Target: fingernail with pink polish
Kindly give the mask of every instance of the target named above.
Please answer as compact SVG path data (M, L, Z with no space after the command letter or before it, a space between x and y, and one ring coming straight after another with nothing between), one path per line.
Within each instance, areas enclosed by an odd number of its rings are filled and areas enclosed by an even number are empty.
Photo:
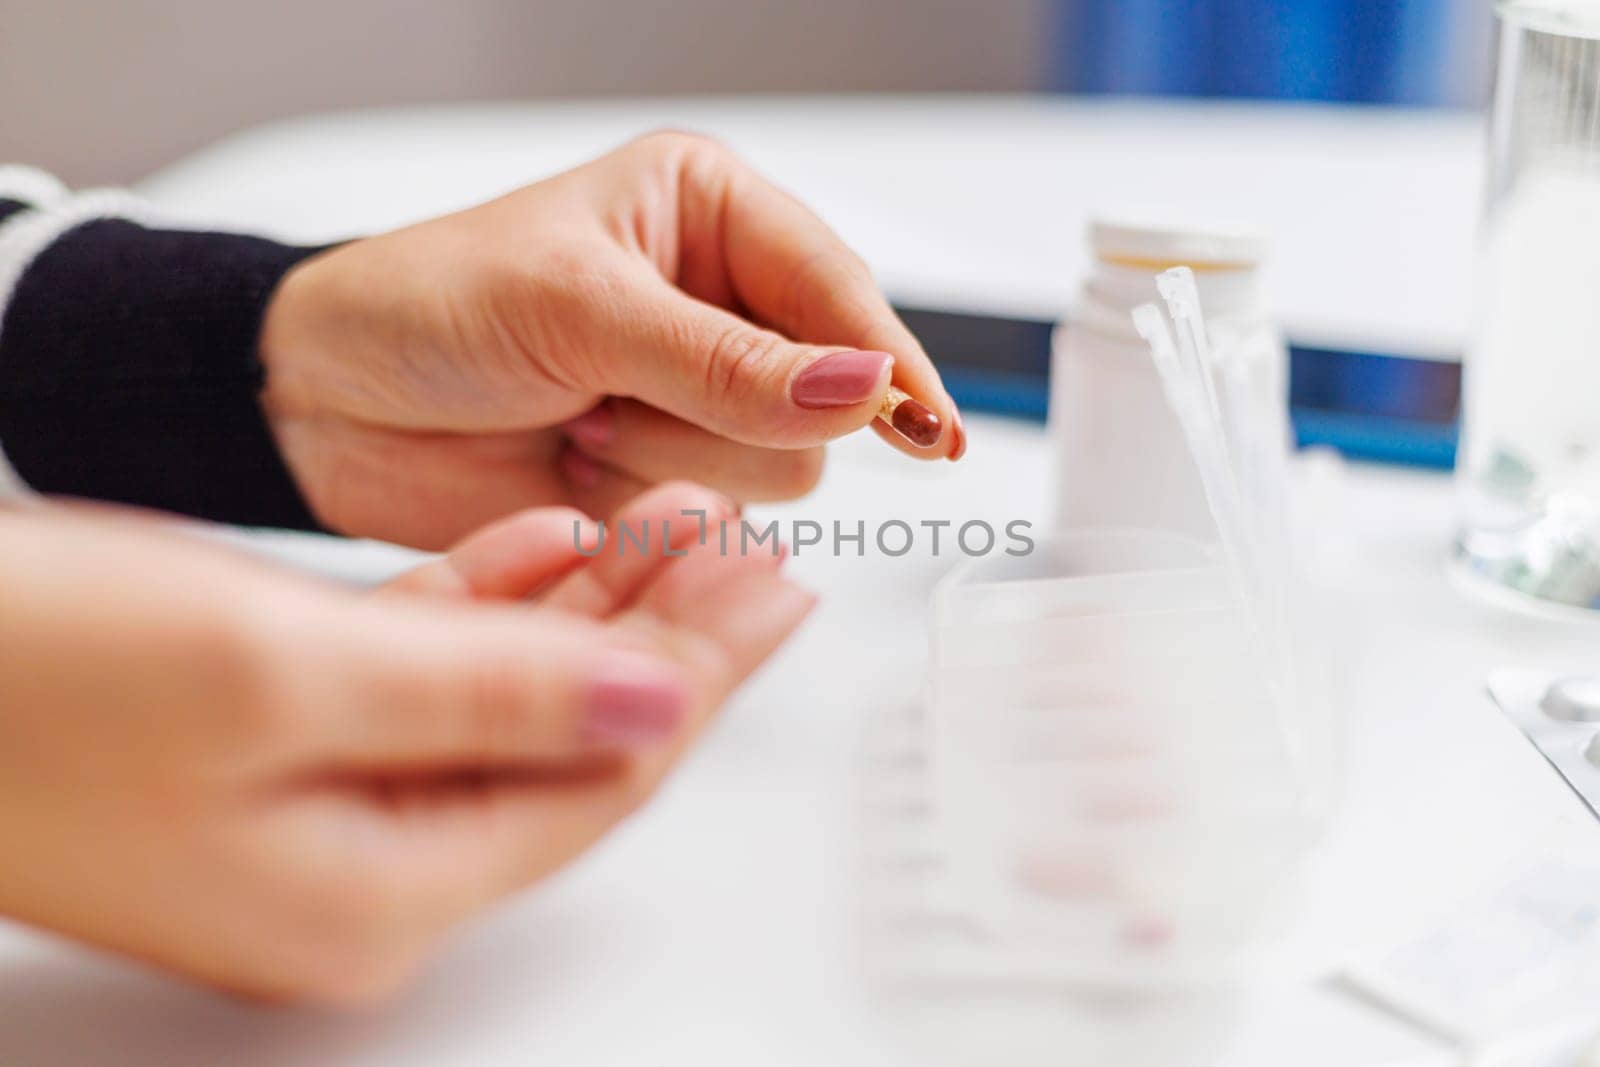
M893 364L893 356L887 352L869 351L844 351L821 357L804 368L792 382L790 392L792 402L803 409L823 409L855 405L875 398L887 369Z
M967 441L964 430L964 426L960 410L953 410L953 422L952 427L954 434L954 442L948 458L952 461L958 461L965 455L967 448Z
M573 487L580 489L593 489L598 485L603 474L603 467L599 462L576 448L569 446L562 451L558 461L563 474Z
M593 449L600 449L610 444L616 436L616 415L609 402L603 400L598 406L564 424L562 428L569 438L580 444Z
M630 655L616 655L606 662L589 684L583 727L584 740L592 744L626 747L658 743L672 736L689 716L688 690L674 672L655 661Z

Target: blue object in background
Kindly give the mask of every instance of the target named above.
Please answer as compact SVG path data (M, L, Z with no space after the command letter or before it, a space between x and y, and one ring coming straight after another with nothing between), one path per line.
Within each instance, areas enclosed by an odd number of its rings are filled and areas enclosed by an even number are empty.
M1290 413L1299 446L1328 445L1352 458L1440 469L1453 468L1458 441L1461 383L1459 363L1399 358L1377 354L1290 345Z
M1299 445L1328 445L1353 458L1441 469L1452 467L1457 443L1461 384L1460 363L1437 360L1423 360L1290 344L1290 412ZM952 397L962 408L1040 421L1047 418L1053 322L900 306L895 310L931 354Z
M1488 7L1484 0L1056 0L1058 38L1053 84L1059 90L1087 93L1271 99L1422 106L1473 102L1478 80L1487 81L1473 31L1487 32ZM1291 414L1300 445L1331 445L1350 457L1442 469L1453 465L1458 436L1459 365L1293 346L1291 350L1292 385ZM1026 417L1043 418L1047 395L1041 371L1033 367L951 366L941 361L942 374L959 404Z
M1455 22L1466 8L1453 0L1058 0L1060 37L1056 87L1076 92L1258 98L1420 105L1450 103Z

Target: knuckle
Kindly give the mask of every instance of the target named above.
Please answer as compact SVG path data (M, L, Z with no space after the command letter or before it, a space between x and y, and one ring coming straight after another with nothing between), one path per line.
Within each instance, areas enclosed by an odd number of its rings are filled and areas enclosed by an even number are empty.
M699 131L673 127L650 131L636 139L634 146L642 150L678 159L693 156L720 158L730 157L732 153L726 144L713 136Z
M504 262L490 268L483 285L484 299L479 302L490 329L472 327L458 331L463 337L505 337L514 351L537 355L541 365L568 388L590 387L598 372L594 363L604 323L620 321L634 302L630 277L612 249L587 241L557 240L533 259Z
M814 261L814 270L819 279L824 282L849 283L869 282L873 280L871 269L863 258L847 245L837 244L830 247L816 257Z
M525 739L530 711L536 700L535 686L524 660L511 655L489 654L468 658L461 666L449 699L458 706L474 743L491 752L514 750Z
M744 173L745 168L739 156L726 144L706 134L678 129L666 129L647 134L635 143L645 169L654 172L667 189L690 189L713 202L727 195L730 185Z
M558 241L542 252L536 264L515 263L504 266L501 287L512 298L524 300L532 289L540 304L550 303L555 305L551 310L602 310L608 306L622 306L629 288L627 278L613 255L589 242Z
M712 342L706 372L706 393L712 401L726 403L731 411L761 391L781 362L781 355L786 343L775 334L743 325L735 325L727 328Z
M818 251L795 266L783 290L780 306L784 321L792 323L797 331L808 331L819 314L829 321L852 316L859 311L865 311L863 292L875 290L875 283L870 269L862 258L846 246L836 245Z
M305 705L291 674L281 667L294 659L290 651L280 647L286 639L275 622L276 611L226 611L220 617L194 618L170 647L184 648L189 682L210 698L198 703L211 711L226 709L227 715L214 717L213 725L252 740L269 739L293 730Z

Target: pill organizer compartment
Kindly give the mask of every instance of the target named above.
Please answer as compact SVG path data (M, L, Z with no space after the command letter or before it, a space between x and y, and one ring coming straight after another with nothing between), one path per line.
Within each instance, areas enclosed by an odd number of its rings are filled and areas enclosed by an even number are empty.
M1003 941L1052 946L1064 973L1101 983L1138 986L1215 977L1248 965L1283 928L1293 910L1316 825L1271 692L1261 646L1236 581L1215 550L1176 534L1126 530L1069 532L1043 542L1030 558L973 560L950 574L935 592L930 700L936 805L955 886L977 922Z

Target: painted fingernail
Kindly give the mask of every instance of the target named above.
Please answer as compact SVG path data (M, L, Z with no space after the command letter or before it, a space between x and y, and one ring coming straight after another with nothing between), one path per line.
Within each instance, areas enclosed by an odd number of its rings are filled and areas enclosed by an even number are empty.
M967 444L962 417L959 409L953 409L952 425L953 445L948 458L953 462L959 460L966 454Z
M880 404L878 418L886 422L905 439L920 448L929 448L938 443L943 435L943 427L938 415L926 406L895 386L890 386Z
M893 361L892 354L876 351L844 351L821 357L806 367L792 382L790 392L792 402L803 409L822 409L855 405L871 399L878 394L880 381Z
M1177 936L1177 929L1171 922L1158 918L1141 918L1128 923L1123 932L1125 940L1132 946L1142 949L1153 949L1168 946Z
M570 446L562 450L558 462L564 476L573 487L580 489L593 489L598 485L602 477L604 468L599 462L576 448Z
M603 401L588 412L564 424L562 428L570 439L589 448L600 449L610 444L616 436L616 415L609 401Z
M584 740L592 744L634 746L659 742L673 735L688 717L689 707L688 693L682 681L671 671L655 661L637 656L623 654L614 656L606 662L589 685L583 727Z

